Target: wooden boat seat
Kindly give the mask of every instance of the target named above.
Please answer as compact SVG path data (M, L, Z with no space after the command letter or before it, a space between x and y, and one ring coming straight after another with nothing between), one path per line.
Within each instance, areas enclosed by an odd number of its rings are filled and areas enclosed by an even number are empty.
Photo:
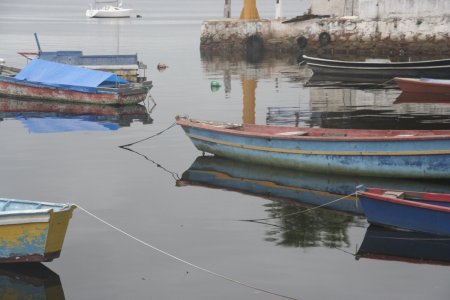
M385 191L383 194L383 196L392 197L400 199L404 199L404 192L394 191Z
M335 132L337 133L330 132L329 132L322 133L322 136L325 137L344 137L348 135L345 133L341 133Z
M285 132L277 133L277 135L282 136L303 136L308 135L308 132L302 131L292 131L290 132Z

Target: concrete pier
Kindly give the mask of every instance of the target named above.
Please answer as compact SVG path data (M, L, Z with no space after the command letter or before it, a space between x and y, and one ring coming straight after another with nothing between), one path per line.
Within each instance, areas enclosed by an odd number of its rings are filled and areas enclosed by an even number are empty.
M201 29L201 41L200 46L203 53L214 53L222 55L242 55L255 50L273 54L331 54L402 57L450 57L450 38L449 33L450 15L444 14L425 17L395 17L380 19L361 19L355 16L345 17L323 17L312 15L307 15L289 20L237 20L233 19L211 20L203 22Z

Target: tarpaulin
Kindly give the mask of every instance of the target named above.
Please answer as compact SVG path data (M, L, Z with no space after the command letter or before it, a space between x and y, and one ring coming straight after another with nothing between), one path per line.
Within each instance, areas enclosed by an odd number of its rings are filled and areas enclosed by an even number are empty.
M34 59L15 76L16 79L40 83L53 86L61 86L67 88L72 88L78 90L89 90L100 86L111 85L118 83L124 84L129 82L119 77L113 73L87 69L70 65L52 62L39 59Z

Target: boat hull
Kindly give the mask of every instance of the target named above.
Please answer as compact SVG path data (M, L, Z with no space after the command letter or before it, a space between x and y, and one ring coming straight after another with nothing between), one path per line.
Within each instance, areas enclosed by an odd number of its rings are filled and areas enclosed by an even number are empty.
M351 76L349 77L385 78L389 79L395 77L422 77L427 76L435 78L450 78L450 59L410 62L391 62L387 63L365 62L361 62L334 60L303 56L303 57L307 64L313 71L315 75L321 74L332 75Z
M92 18L129 18L131 14L132 9L125 9L119 8L121 9L90 9L86 11L86 16Z
M0 243L0 263L35 262L42 262L51 261L60 256L61 251L69 221L76 206L72 205L66 209L58 211L51 210L47 212L37 213L22 213L14 215L0 215L0 235L3 239Z
M97 88L95 92L85 92L67 89L62 87L54 87L32 82L21 81L6 77L0 75L0 95L22 99L39 100L44 100L64 102L114 105L123 105L140 103L146 99L149 89L152 86L134 89L120 89Z
M428 93L441 94L445 95L450 98L450 80L449 83L428 81L419 79L411 78L399 78L397 77L393 79L399 86L402 91L410 93Z
M413 139L406 135L402 138L390 139L357 140L338 138L316 139L312 138L296 139L274 135L254 134L241 134L235 131L213 126L202 126L182 118L177 120L198 150L220 156L248 162L314 172L385 177L414 178L450 178L450 134L444 139ZM264 126L268 128L277 126ZM400 136L402 131L398 131ZM298 130L302 128L294 128Z
M358 198L362 205L364 212L369 223L382 226L427 233L446 236L450 236L450 201L446 202L436 202L428 201L424 202L406 201L392 197L374 194L370 192L358 192Z

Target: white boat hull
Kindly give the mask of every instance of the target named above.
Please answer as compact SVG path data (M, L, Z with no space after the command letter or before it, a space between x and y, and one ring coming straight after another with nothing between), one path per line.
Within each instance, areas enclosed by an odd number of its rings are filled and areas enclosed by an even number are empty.
M88 9L86 12L86 16L92 18L126 18L130 17L130 16L132 9L126 9L119 7L112 6L108 6L100 9Z

